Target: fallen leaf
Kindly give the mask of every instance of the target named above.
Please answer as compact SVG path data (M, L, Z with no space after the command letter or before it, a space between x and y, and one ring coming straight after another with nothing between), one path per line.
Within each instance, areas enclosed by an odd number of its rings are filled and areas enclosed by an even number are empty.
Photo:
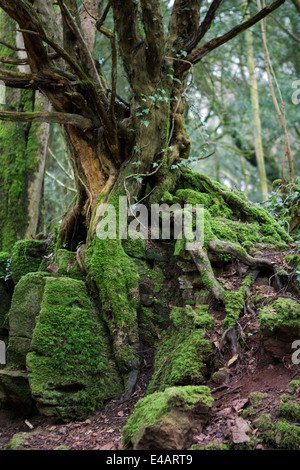
M237 354L236 354L228 361L227 366L228 367L232 364L238 359L239 355Z

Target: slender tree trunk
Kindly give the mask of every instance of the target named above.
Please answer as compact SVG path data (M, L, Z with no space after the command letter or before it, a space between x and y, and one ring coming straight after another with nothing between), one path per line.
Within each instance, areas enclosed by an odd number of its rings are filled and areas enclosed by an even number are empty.
M252 108L254 123L254 137L256 156L259 175L261 198L263 199L268 192L267 179L266 173L264 156L262 138L262 133L260 115L260 111L258 91L257 81L255 71L254 55L253 46L253 40L252 33L250 29L245 31L246 38L247 52L248 66L250 81L250 91Z
M0 245L3 250L9 250L18 238L32 238L41 227L41 207L44 172L49 130L49 124L45 123L40 124L36 123L22 124L18 123L0 122L0 133L1 165L3 169L0 181L1 195L0 210L1 216ZM5 103L2 109L31 111L37 109L49 110L49 101L38 92L8 89L7 87L5 95ZM24 45L21 34L16 31L16 23L2 12L1 15L2 31L6 31L6 38L12 46L22 49ZM9 58L15 56L13 51L1 46L1 55ZM28 66L19 66L18 71L23 72L28 71ZM18 51L17 55L20 59L25 56L23 52Z
M273 103L283 132L285 145L284 146L284 156L282 161L281 170L282 177L283 183L285 180L284 171L284 167L286 159L288 159L289 171L289 183L292 184L294 180L294 165L292 153L290 145L289 135L287 130L286 123L285 115L284 104L281 93L275 74L271 61L267 45L266 25L266 21L264 18L261 22L261 27L264 50L264 56L266 69L270 91ZM272 76L276 86L279 95L281 107L279 105L276 95L274 87L272 81ZM260 0L256 0L260 11L262 8Z

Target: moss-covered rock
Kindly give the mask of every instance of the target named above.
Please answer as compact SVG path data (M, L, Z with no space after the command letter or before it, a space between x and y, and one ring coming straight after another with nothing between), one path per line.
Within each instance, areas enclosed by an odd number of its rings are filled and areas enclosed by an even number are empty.
M91 302L88 297L85 285L82 281L66 278L57 278L49 277L46 281L44 294L32 341L32 351L27 356L27 367L32 395L42 413L48 416L55 416L63 420L80 419L92 412L110 398L118 396L121 392L122 388L116 367L111 357L109 345L105 342L105 334L101 325L96 318Z
M85 281L85 276L80 267L76 258L76 253L69 251L65 249L58 249L55 254L55 260L54 258L55 263L51 263L54 268L49 270L53 272L53 276L67 276L71 278L80 280Z
M187 448L189 442L195 432L201 432L203 426L207 421L211 412L213 401L208 387L202 386L187 386L183 387L174 387L168 388L163 392L157 392L147 396L139 401L135 407L134 412L123 429L123 443L125 449L132 448L136 450L150 449L152 450L159 449L174 450Z
M262 341L265 349L275 357L280 358L293 352L291 348L293 340L300 336L300 304L292 299L280 297L269 305L262 308L259 312L260 333L262 337Z
M256 421L257 427L258 428L261 440L266 443L272 448L286 450L299 450L300 446L300 430L299 426L292 424L282 417L275 422L273 422L270 415L262 415L259 420Z
M205 360L212 350L212 344L204 338L204 329L208 330L212 327L213 319L208 313L208 306L204 306L194 309L188 305L184 308L174 307L170 315L173 324L166 330L162 334L161 339L157 344L155 355L154 368L154 372L148 388L147 393L151 393L158 390L163 390L167 387L175 385L194 384L199 384L203 383L206 370Z
M14 292L11 305L8 316L9 328L9 341L7 351L7 359L8 365L14 365L14 367L26 368L26 356L31 348L31 341L36 322L36 318L39 314L46 280L48 275L45 273L36 272L34 273L29 273L22 277L16 286Z
M38 240L19 240L14 246L12 251L11 266L11 274L15 285L21 278L23 276L30 272L35 272L39 270L40 265L42 261L42 258L45 253L45 242Z

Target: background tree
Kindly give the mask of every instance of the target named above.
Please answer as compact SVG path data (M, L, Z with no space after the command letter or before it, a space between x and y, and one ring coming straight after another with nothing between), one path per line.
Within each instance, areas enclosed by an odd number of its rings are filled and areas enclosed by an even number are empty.
M0 210L2 223L0 230L0 245L3 250L10 250L17 239L34 236L42 227L42 219L41 215L44 172L49 133L49 125L45 123L34 123L16 124L9 122L2 122L0 137L1 159L2 172L0 178L1 195ZM1 12L1 30L9 46L5 43L1 45L1 59L2 64L1 73L11 78L16 75L26 73L28 67L24 54L24 48L21 33L16 32L16 24L5 13ZM49 111L49 101L39 93L34 90L7 88L3 95L4 101L1 105L2 109L10 112L42 110ZM11 66L17 67L17 72L12 72Z
M250 199L258 202L260 198L257 181L257 166L253 141L253 122L250 97L250 84L247 68L245 33L235 38L224 47L205 58L194 71L194 81L189 91L192 103L186 123L193 149L205 150L203 155L216 151L212 157L202 162L192 161L192 166L212 177L217 178L215 163L217 155L222 153L219 163L220 181L231 187L235 187L243 191L247 188ZM298 77L297 54L294 53L299 44L297 40L300 34L296 9L288 2L267 18L267 38L270 55L285 107L288 132L294 158L295 174L299 174L299 136L297 132L298 108L291 100L292 84ZM270 92L266 75L260 26L256 25L251 30L254 43L256 71L260 108L263 148L269 188L274 180L281 178L281 164L284 153L284 138L280 124L274 117L274 107ZM231 9L231 15L216 23L220 35L228 26L228 21L233 21L239 10ZM287 176L289 172L287 160L284 168ZM250 4L252 15L254 6Z

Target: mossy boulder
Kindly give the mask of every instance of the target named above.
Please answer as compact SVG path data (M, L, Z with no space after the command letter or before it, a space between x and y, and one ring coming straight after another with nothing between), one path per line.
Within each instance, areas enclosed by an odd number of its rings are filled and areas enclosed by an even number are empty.
M36 322L36 318L39 314L47 275L46 273L35 272L24 275L20 280L16 286L13 294L11 306L8 316L9 328L9 340L7 352L7 356L8 364L16 366L24 369L26 366L26 356L31 347L31 341Z
M68 278L57 278L49 277L46 281L44 293L32 340L32 351L27 356L27 367L32 395L41 413L50 416L55 416L65 421L83 418L94 411L108 399L119 395L122 390L120 379L115 365L111 356L109 346L105 341L105 333L88 296L85 284L81 281Z
M267 351L275 357L280 359L285 355L289 355L293 353L292 344L295 339L299 337L300 333L300 304L292 299L280 297L271 304L262 308L259 312L260 333L262 338L263 345L266 351Z
M141 399L136 405L133 413L123 429L123 443L125 449L144 450L154 450L158 449L171 450L176 450L188 448L191 444L191 439L195 433L200 432L210 416L213 403L209 388L204 386L169 387L163 392L156 392Z
M15 285L21 278L23 276L30 272L34 272L38 271L42 261L42 259L45 254L45 243L40 240L19 240L14 246L12 251L11 264L11 274Z
M193 309L189 304L185 308L175 307L171 310L170 318L172 322L171 326L162 333L161 340L157 343L154 364L154 372L148 388L147 393L151 393L174 385L197 384L201 384L205 381L206 368L205 361L212 350L212 346L210 342L204 338L204 329L208 330L212 327L213 319L208 313L208 306L203 306Z

